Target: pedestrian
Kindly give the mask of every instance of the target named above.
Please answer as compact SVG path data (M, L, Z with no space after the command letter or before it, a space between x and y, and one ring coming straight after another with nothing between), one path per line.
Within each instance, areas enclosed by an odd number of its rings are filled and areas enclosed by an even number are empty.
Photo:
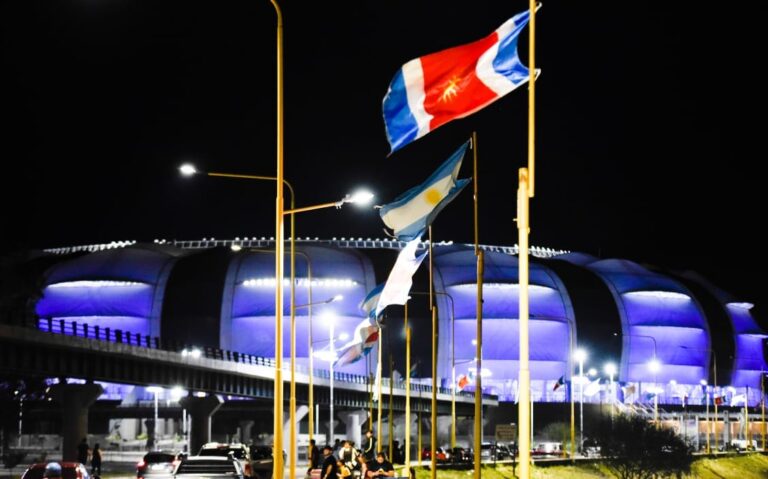
M322 464L322 468L321 479L338 479L338 469L337 460L333 453L333 447L329 445L325 445L323 449L324 460Z
M87 442L87 438L83 437L82 441L78 444L77 448L77 452L78 462L87 467L88 462L89 450L89 446Z
M363 445L363 454L367 462L370 462L374 460L376 452L376 440L373 436L373 432L369 429L366 433L366 437L365 441Z
M311 477L311 471L318 468L320 463L320 452L316 445L316 440L312 439L309 444L308 451L309 467L307 473L308 476Z
M97 442L94 446L91 457L92 475L97 477L101 475L102 457L100 447Z
M383 452L378 452L376 456L376 460L368 465L368 478L375 478L381 476L390 477L394 477L394 468L391 462L389 462Z

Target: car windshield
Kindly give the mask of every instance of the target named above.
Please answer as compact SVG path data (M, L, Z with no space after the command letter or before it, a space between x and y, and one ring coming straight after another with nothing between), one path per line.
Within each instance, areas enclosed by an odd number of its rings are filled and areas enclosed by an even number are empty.
M232 453L233 457L236 459L242 460L245 459L245 452L243 449L235 448L208 448L200 451L200 456L218 456L225 457Z
M175 457L174 455L166 453L149 453L144 456L144 462L148 464L159 463L169 463L174 461Z

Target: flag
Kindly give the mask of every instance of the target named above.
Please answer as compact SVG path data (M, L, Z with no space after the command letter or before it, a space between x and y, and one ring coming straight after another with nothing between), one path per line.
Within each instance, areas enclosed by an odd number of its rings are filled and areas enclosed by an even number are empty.
M470 384L470 380L468 376L463 374L457 378L457 388L460 392L461 391L467 386Z
M649 402L656 396L656 393L654 392L649 392L645 394L645 399L648 403Z
M736 406L745 404L747 399L746 394L739 394L737 395L733 395L731 399L730 405L732 406Z
M562 375L554 385L553 390L553 391L557 391L557 389L561 386L565 384L565 377L563 376Z
M715 396L714 399L714 404L717 405L722 405L724 402L724 397L722 396ZM733 402L733 399L732 400Z
M519 59L517 49L518 36L529 20L529 10L514 16L485 38L474 42L416 58L404 64L392 79L382 105L387 137L393 152L444 124L456 119L465 117L483 108L528 81L530 72Z
M346 344L340 348L338 358L334 363L334 367L338 367L353 363L359 360L370 352L373 346L377 344L379 332L379 327L376 325L371 325L367 319L358 325L352 339Z
M593 396L600 391L600 378L590 382L584 389L583 392L584 396L589 397Z
M409 377L416 377L417 372L418 362L414 362L410 367L409 372Z
M417 258L415 252L421 240L418 238L411 241L401 250L395 263L383 288L376 307L374 317L378 317L381 312L388 306L394 304L404 305L407 301L409 297L409 293L413 282L412 278L418 268L426 256L426 252Z
M634 384L630 384L626 386L621 388L624 395L626 397L633 395L636 391L636 387Z
M469 182L469 179L457 179L464 155L470 142L466 142L447 160L421 184L408 190L399 196L392 202L382 206L379 213L386 226L392 229L396 238L402 241L409 241L421 237L424 232L441 210L456 197Z
M383 283L376 286L371 290L360 304L359 307L364 313L372 322L376 319L375 315L376 307L378 303L381 293L384 287L384 283Z

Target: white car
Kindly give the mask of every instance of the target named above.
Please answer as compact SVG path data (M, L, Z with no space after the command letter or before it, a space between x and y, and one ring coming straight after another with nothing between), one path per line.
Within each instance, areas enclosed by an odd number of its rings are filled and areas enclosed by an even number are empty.
M242 472L246 478L252 477L252 472L251 457L249 449L246 445L239 443L232 443L230 444L213 442L204 444L199 451L198 456L203 457L227 457L231 456L240 464Z

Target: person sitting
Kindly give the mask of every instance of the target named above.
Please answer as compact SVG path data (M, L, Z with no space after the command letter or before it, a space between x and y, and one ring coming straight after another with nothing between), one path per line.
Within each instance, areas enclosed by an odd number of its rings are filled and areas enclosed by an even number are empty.
M376 460L372 462L368 465L368 469L367 478L376 478L381 476L388 477L394 477L395 474L393 465L387 460L386 455L382 452L378 452L376 456Z
M368 469L367 462L364 456L361 454L356 456L356 460L357 464L353 470L353 475L358 478L366 478Z

